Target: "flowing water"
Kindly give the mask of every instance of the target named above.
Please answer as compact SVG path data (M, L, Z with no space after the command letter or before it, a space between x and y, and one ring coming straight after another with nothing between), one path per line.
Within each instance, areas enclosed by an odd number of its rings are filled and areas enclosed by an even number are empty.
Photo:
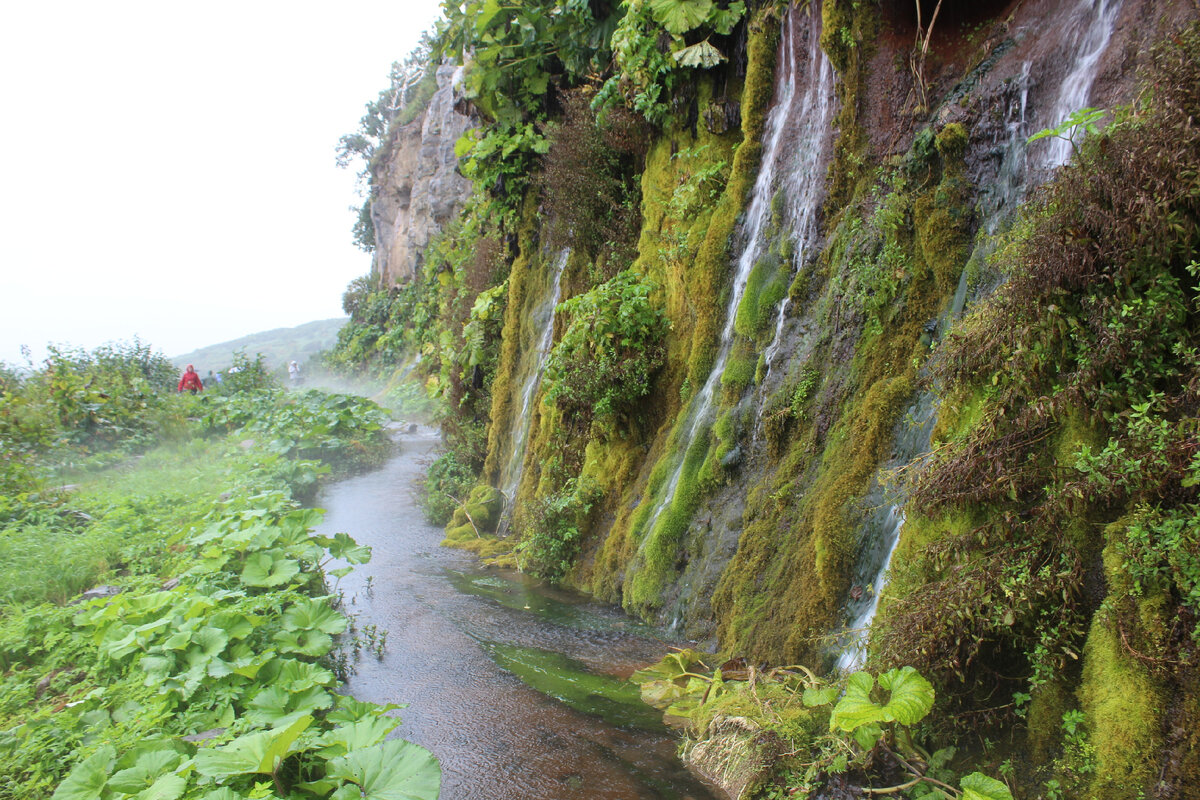
M508 502L512 502L520 483L523 472L525 449L531 422L534 399L540 386L552 345L555 309L560 299L561 278L570 256L570 249L564 249L556 259L553 282L548 292L533 312L530 321L532 329L538 332L539 338L529 363L523 372L524 376L521 392L521 409L516 419L509 457L501 475L501 488Z
M845 672L859 669L865 660L868 633L879 604L879 597L888 580L890 566L905 519L902 498L888 498L884 487L887 472L927 453L936 411L931 393L921 393L898 431L892 458L875 478L876 487L866 500L868 506L875 502L859 531L859 551L854 579L855 593L846 605L847 624L835 644L836 666ZM1011 218L1030 181L1044 180L1051 170L1067 162L1072 154L1071 142L1060 139L1042 140L1032 154L1027 144L1030 63L1026 63L1014 81L1012 98L1005 112L1007 141L1001 143L1002 155L995 182L981 196L982 232L973 257L983 259L995 247L992 238ZM1064 33L1069 66L1045 114L1045 125L1053 126L1087 103L1120 9L1120 0L1079 0ZM968 292L965 270L948 313L937 322L940 329L963 312Z
M772 216L772 199L777 191L782 191L797 247L797 263L802 263L804 248L815 233L817 212L825 180L824 165L831 136L833 68L820 47L820 9L814 4L805 12L790 10L785 18L775 79L775 96L766 121L761 164L746 213L717 356L709 376L690 406L676 450L679 460L643 530L650 531L673 500L684 470L684 455L700 432L712 422L713 401L734 343L736 313L744 295L750 274L767 244L765 233ZM801 21L807 20L807 47L802 59L796 44ZM781 309L777 332L785 322Z
M1060 85L1046 122L1047 127L1054 127L1075 111L1087 106L1102 56L1107 48L1120 10L1120 0L1080 0L1063 37L1070 49L1071 67ZM1040 158L1040 168L1049 169L1065 164L1072 154L1072 143L1062 138L1049 138Z
M715 796L684 769L676 757L676 737L663 727L660 713L641 703L636 687L624 680L634 670L661 658L669 647L648 628L607 607L590 604L576 596L546 588L524 576L480 567L472 554L440 547L442 530L425 522L412 493L439 441L434 430L424 428L401 438L401 452L380 469L330 486L321 497L327 513L318 533L346 532L373 549L373 560L339 582L347 612L354 615L360 638L386 629L386 650L380 658L364 649L346 689L357 698L380 703L404 703L398 735L429 748L440 760L444 776L441 797L453 800L711 800Z

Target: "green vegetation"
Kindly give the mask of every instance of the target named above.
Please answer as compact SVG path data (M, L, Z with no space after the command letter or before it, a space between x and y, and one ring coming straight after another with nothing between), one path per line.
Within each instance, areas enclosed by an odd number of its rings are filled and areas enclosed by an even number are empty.
M630 680L640 685L643 700L675 718L686 720L687 750L703 754L705 741L729 736L730 720L738 720L735 749L740 751L724 769L749 773L748 798L819 797L823 792L859 785L872 794L890 795L903 791L910 797L938 797L967 800L1012 800L1013 794L1004 783L956 764L956 747L946 746L931 753L921 743L925 732L918 726L934 708L935 690L912 666L893 669L876 676L861 670L828 683L800 664L763 670L738 657L711 668L703 655L687 650L671 654L653 666L634 673ZM947 781L960 780L958 790Z
M9 469L0 518L0 798L52 797L58 800L150 798L239 800L254 797L437 796L441 776L435 759L420 746L385 738L399 723L382 708L337 695L338 679L354 667L345 649L348 624L325 574L331 560L360 565L371 555L346 535L316 536L310 531L322 514L296 501L330 466L295 456L313 455L345 470L373 462L386 446L378 408L365 401L310 392L294 396L250 387L215 397L174 393L174 368L139 342L86 353L53 353L44 370L21 378L5 373L3 446L21 455L20 470ZM352 567L327 570L334 579Z
M1196 434L1197 335L1200 217L1190 171L1200 154L1200 140L1190 120L1200 108L1200 32L1194 27L1155 51L1144 100L1136 109L1119 109L1111 126L1082 141L1076 161L1062 169L1043 195L1027 206L1010 239L994 258L1008 280L948 337L933 370L947 402L977 409L940 428L937 454L915 475L911 508L919 514L913 546L898 553L897 602L884 609L873 638L879 664L913 663L934 681L947 711L977 707L980 675L1004 675L999 721L1025 717L1032 746L1044 754L1037 777L1067 795L1133 798L1150 789L1161 768L1184 785L1199 773L1188 738L1165 741L1170 722L1194 714L1197 489ZM1098 574L1106 576L1102 589L1090 591Z
M583 426L593 419L609 429L636 409L636 402L648 393L652 377L663 361L661 342L665 332L665 320L661 311L652 305L650 298L656 287L628 269L602 284L561 304L559 311L567 319L566 329L550 355L546 370L546 399L557 406L564 418Z

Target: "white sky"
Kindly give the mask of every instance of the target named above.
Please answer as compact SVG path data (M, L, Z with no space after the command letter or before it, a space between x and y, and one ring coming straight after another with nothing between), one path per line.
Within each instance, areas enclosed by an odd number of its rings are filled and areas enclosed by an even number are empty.
M203 3L73 0L66 2L15 2L6 5L0 30L0 360L18 362L20 344L32 345L36 358L48 341L88 347L138 336L169 356L267 329L341 316L340 297L349 280L369 271L370 258L352 245L353 170L339 170L334 163L337 138L355 129L367 103L385 86L391 62L403 59L438 16L438 0L345 0L335 3L209 0Z

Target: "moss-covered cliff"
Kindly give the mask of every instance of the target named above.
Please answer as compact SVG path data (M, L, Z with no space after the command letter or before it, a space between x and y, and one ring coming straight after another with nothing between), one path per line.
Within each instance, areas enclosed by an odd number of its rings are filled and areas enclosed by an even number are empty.
M453 519L448 538L679 629L713 649L765 663L918 668L938 690L931 738L961 736L976 758L1008 767L1029 796L1183 797L1195 775L1197 565L1197 293L1197 35L1189 3L994 3L952 7L864 2L704 4L706 17L674 18L671 4L545 3L499 11L467 2L443 35L443 55L483 34L529 54L520 74L494 75L506 57L487 54L467 90L483 121L459 146L477 196L431 248L415 281L378 292L374 316L356 315L357 331L376 324L389 363L420 354L423 387L444 400L450 448L431 472L432 509ZM508 42L535 5L551 17L545 34L558 45ZM1091 104L1109 109L1094 134L1062 120ZM575 33L554 26L558 5L571 6Z

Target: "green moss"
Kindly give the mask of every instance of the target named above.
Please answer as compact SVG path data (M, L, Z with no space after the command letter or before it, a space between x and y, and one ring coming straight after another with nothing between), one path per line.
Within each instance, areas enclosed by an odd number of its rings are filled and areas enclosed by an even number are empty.
M451 521L447 527L447 536L450 537L450 530L466 526L478 535L482 535L495 532L504 506L504 496L499 490L487 485L478 485L473 489L463 505L454 511Z
M1060 749L1062 738L1062 715L1075 705L1074 699L1061 680L1052 680L1034 689L1031 693L1031 697L1026 715L1028 750L1035 764L1049 765Z
M720 380L721 385L727 397L737 397L749 386L753 383L756 371L757 361L757 354L753 352L748 344L742 343L728 355Z
M514 393L520 390L515 377L520 367L522 348L521 332L524 321L529 318L526 306L531 266L531 252L537 251L528 245L534 236L537 204L537 193L530 192L524 205L521 239L527 245L521 248L510 269L508 293L502 332L502 341L496 374L492 385L491 426L488 433L488 447L481 478L492 485L498 482L506 454L504 448L512 439L514 407L516 400Z
M774 317L773 312L787 292L787 276L783 272L784 261L776 255L769 253L756 263L748 277L744 295L736 311L735 322L735 329L738 334L751 340L758 341L770 330Z
M697 432L686 452L679 480L672 500L659 514L656 521L649 518L657 505L646 504L638 521L643 525L652 524L640 544L637 555L630 567L630 576L625 586L623 602L627 607L643 613L658 607L662 599L662 592L670 578L676 574L679 557L678 546L703 495L702 469L709 452L709 427L702 426Z
M1149 673L1145 664L1134 659L1123 646L1118 633L1108 621L1098 614L1089 631L1084 651L1084 669L1078 697L1089 722L1091 744L1095 749L1096 771L1090 787L1092 796L1123 800L1144 797L1151 789L1161 768L1157 754L1162 753L1161 716L1166 705L1161 686Z

